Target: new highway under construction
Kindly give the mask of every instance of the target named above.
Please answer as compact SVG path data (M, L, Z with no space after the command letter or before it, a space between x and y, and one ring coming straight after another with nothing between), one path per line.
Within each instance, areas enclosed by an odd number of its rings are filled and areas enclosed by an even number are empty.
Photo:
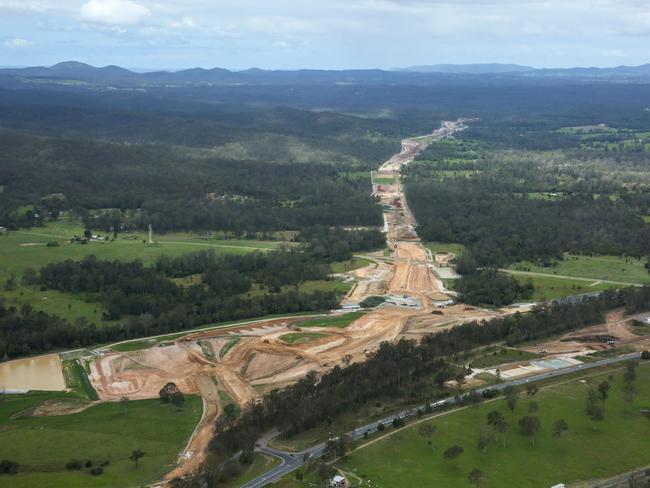
M466 120L444 121L441 127L428 136L402 140L402 150L387 161L373 175L373 194L384 208L385 232L390 256L377 253L367 256L373 263L347 274L357 283L343 302L344 309L332 312L330 316L337 316L355 309L368 296L381 296L386 299L383 305L362 315L343 328L310 326L303 317L279 318L189 333L180 337L156 343L148 348L129 352L103 351L91 364L90 378L102 401L118 401L124 397L132 399L155 398L166 383L173 382L185 393L202 395L204 407L202 419L179 458L178 466L166 475L165 480L194 473L204 458L207 446L214 433L214 424L226 403L233 402L242 407L270 391L293 383L311 371L322 373L334 367L364 360L384 342L404 338L417 339L464 322L485 319L526 310L522 307L488 310L455 303L436 272L432 256L421 243L416 231L416 222L408 206L401 184L401 171L430 143L453 135L466 127ZM286 341L285 334L304 334L304 340Z
M399 181L401 168L412 161L430 142L452 135L465 127L464 121L446 122L429 136L403 140L401 152L388 160L376 173L378 179L395 178L395 185L373 184L373 192L385 207L386 236L391 255L389 260L376 259L374 263L353 273L358 282L347 302L359 302L369 296L383 295L409 299L410 306L388 303L363 315L345 328L325 327L308 327L309 333L319 334L307 342L286 343L281 336L301 329L295 324L305 318L272 319L242 326L191 333L171 341L159 343L149 348L130 352L105 352L92 363L90 378L102 401L116 401L124 397L135 399L157 397L159 391L167 382L174 382L184 393L201 395L204 403L204 413L200 423L179 460L178 467L167 475L168 479L193 472L202 461L206 447L213 434L214 421L220 413L225 401L233 401L242 407L270 390L290 384L312 371L322 373L335 366L363 360L385 341L395 341L404 337L415 338L467 321L495 316L496 312L458 305L441 308L433 315L434 303L449 299L439 278L434 274L429 255L418 239L415 221L408 207Z

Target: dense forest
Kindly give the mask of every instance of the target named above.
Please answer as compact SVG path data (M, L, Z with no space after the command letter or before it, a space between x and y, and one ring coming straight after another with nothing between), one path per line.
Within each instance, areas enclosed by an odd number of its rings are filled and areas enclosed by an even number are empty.
M161 146L135 146L76 140L40 138L0 132L0 144L3 148L0 158L0 224L20 226L26 223L37 224L54 211L76 207L87 219L92 216L87 210L100 208L137 209L128 220L125 212L118 216L117 231L127 224L135 228L146 228L151 222L158 231L216 229L242 232L300 228L312 225L381 225L380 209L370 197L366 182L344 178L333 166L325 164L269 164L265 162L190 157ZM16 210L20 205L36 204L39 211L28 208L21 211ZM60 197L52 210L52 194ZM111 227L116 224L110 219L102 223Z
M480 180L448 180L444 182L430 181L410 181L407 187L409 201L418 221L420 234L425 240L462 243L470 248L480 265L502 266L515 261L562 259L562 252L593 253L641 257L650 254L650 230L635 210L624 203L579 195L557 201L538 200L511 193L499 193L482 185Z
M419 233L425 240L461 243L468 247L480 266L502 266L516 261L527 260L546 262L562 258L563 252L621 255L643 257L650 254L650 227L642 220L650 205L650 194L645 186L639 187L639 165L648 165L642 155L622 153L614 156L574 149L563 151L503 151L490 149L489 141L473 139L464 133L463 140L433 145L421 155L418 162L407 169L406 188L408 198L419 225ZM539 141L545 140L545 132L538 133ZM554 136L549 139L553 146L558 142ZM558 139L570 139L565 134Z
M237 420L221 418L216 422L217 433L209 448L213 455L205 462L200 477L183 486L217 485L229 468L227 462L236 453L250 451L256 440L265 432L275 427L284 435L291 436L315 426L327 419L333 421L342 413L383 397L411 398L414 402L429 400L435 385L450 379L450 370L445 357L467 353L479 346L501 341L510 345L562 333L602 321L607 310L634 303L637 310L650 308L650 292L648 288L604 292L598 297L538 307L529 314L517 314L484 322L479 326L475 323L464 324L423 338L420 344L406 340L393 344L384 343L367 361L342 368L336 367L318 379L313 373L284 389L273 391L259 403L252 403Z
M298 235L296 241L304 243L305 251L316 259L331 261L344 261L350 259L353 252L374 250L383 248L386 244L385 235L377 229L362 229L348 230L340 228L330 228L322 226L304 228Z
M491 269L484 269L468 274L463 274L461 278L455 283L454 290L459 293L460 302L476 305L490 305L495 307L499 307L510 304L519 299L530 299L534 290L532 281L530 280L523 284L510 275Z
M83 86L43 85L0 88L0 188L0 226L21 227L41 224L51 213L73 208L86 217L87 226L107 232L114 228L145 228L151 223L160 232L175 230L227 230L239 233L300 228L306 225L380 225L380 212L368 197L367 180L346 176L375 167L398 149L400 137L425 133L437 127L441 119L468 116L482 117L466 133L491 148L550 149L580 147L570 136L556 131L557 127L602 122L640 129L650 128L650 117L636 106L649 90L643 85L581 84L579 91L573 86L548 86L542 81L510 80L511 86L501 86L488 79L434 77L422 86L348 86L332 84L329 73L315 73L313 82L291 86L292 73L279 74L289 85L223 86L218 89L192 84L181 87L152 86L145 90L94 90ZM119 219L107 217L115 209L122 213ZM51 208L52 195L64 196Z
M66 261L45 266L39 272L29 271L22 277L28 284L64 292L81 294L104 305L104 319L118 322L92 324L82 318L72 324L51 315L33 311L28 305L18 309L2 304L3 322L0 326L0 358L10 358L43 352L53 349L78 347L101 343L183 330L205 324L280 313L327 310L338 307L338 293L325 291L301 292L299 285L305 281L326 279L330 271L328 265L305 252L283 251L242 255L218 255L209 250L173 258L161 257L152 268L138 262L101 261L92 256L80 261ZM179 284L173 279L199 275L200 279L187 284Z

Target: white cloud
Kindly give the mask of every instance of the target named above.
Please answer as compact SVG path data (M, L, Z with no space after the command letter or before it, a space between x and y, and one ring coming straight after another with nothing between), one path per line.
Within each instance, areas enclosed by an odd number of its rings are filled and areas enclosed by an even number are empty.
M242 68L254 65L265 67L384 67L442 62L479 62L496 61L540 65L571 65L640 64L649 60L645 41L650 39L650 9L647 0L317 0L299 2L291 0L0 0L0 50L17 65L28 51L31 56L46 56L48 61L85 57L100 64L119 63L124 55L130 64L176 66L218 64ZM49 46L41 55L34 49L22 49L12 43L14 37L33 40L35 46Z
M187 16L177 21L176 20L172 21L170 25L172 28L179 29L192 29L196 28L196 24L194 20L190 17L187 17Z
M4 41L3 45L6 47L11 48L25 48L30 46L33 44L31 41L21 38L12 38L14 39L9 39Z
M322 18L300 18L288 16L281 16L276 15L272 16L258 16L245 19L245 26L251 31L263 34L280 35L293 35L312 34L321 32L325 26Z
M87 22L112 26L127 26L136 25L140 23L152 14L147 7L136 3L130 0L91 0L81 6L81 19Z

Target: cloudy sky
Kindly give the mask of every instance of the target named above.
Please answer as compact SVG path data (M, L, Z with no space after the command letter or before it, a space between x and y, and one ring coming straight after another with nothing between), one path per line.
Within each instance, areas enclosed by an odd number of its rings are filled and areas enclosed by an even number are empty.
M650 62L650 2L644 0L201 0L0 0L0 65L48 65L72 59L96 65L117 64L125 67L178 69L197 66L239 69L251 67L290 69L297 68L390 68L419 64L496 62L525 64L542 67L635 65Z

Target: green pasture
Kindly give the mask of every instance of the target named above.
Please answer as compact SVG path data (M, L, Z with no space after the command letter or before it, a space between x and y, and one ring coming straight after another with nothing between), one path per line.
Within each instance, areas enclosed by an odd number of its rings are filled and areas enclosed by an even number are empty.
M509 269L521 271L540 273L551 275L555 274L573 277L587 278L596 280L608 280L629 283L645 284L650 283L650 274L645 267L646 260L616 256L591 256L566 254L563 260L557 262L550 266L546 266L529 262L521 262L511 265Z
M466 247L463 244L455 243L427 242L423 245L433 253L444 253L442 252L453 253L459 255L463 253Z
M39 487L44 488L77 488L108 487L120 488L137 487L154 482L175 465L177 458L202 414L202 405L199 397L187 396L183 409L161 404L158 400L131 400L125 407L119 403L106 403L93 406L76 414L44 417L31 417L30 410L46 400L77 401L75 397L62 393L32 393L25 395L10 395L0 403L0 459L7 459L21 464L17 475L0 475L0 487L23 488ZM66 463L76 458L84 464L89 460L94 468L108 461L101 476L93 476L85 466L80 470L66 470ZM135 448L145 452L137 469L129 457Z
M543 301L552 300L563 297L595 292L617 287L615 284L599 282L595 280L593 282L573 279L556 277L552 275L546 276L538 276L514 275L517 280L523 284L532 279L534 288L532 297L525 301Z
M36 270L50 263L64 261L68 259L79 260L94 254L98 259L131 261L138 259L149 265L163 255L176 256L204 249L213 249L219 253L244 253L276 249L281 243L273 241L203 239L196 235L188 233L178 233L155 236L155 244L143 243L147 236L144 232L120 233L115 241L92 241L86 244L68 242L75 235L83 235L83 228L77 223L64 218L59 221L49 223L43 227L13 231L0 236L0 286L13 274L16 278L17 284L15 291L2 290L2 295L8 303L18 306L29 304L35 309L54 314L73 321L80 317L99 324L101 320L102 306L82 295L62 293L54 290L41 291L36 288L20 285L20 279L25 269L31 268Z
M650 406L650 363L638 367L638 377L635 384L638 393L629 409L630 414L624 415L622 373L618 372L587 377L584 384L575 379L545 388L533 398L540 410L529 414L530 398L521 393L514 412L509 411L503 398L427 420L437 430L429 435L420 435L418 426L407 428L367 447L354 452L338 466L353 473L378 488L422 486L469 487L468 473L476 467L486 475L482 487L516 486L521 487L537 487L610 476L650 463L647 441L650 435L650 421L640 412ZM612 386L604 407L604 421L591 421L584 413L587 390L608 379ZM485 453L479 451L476 445L480 430L486 423L487 412L501 410L508 424L504 448L502 435L493 434ZM534 438L521 435L517 421L524 415L539 416L542 427ZM559 439L552 435L553 422L562 418L568 423L569 431ZM460 445L465 451L455 460L444 459L442 453L451 445ZM301 486L298 482L282 486Z

